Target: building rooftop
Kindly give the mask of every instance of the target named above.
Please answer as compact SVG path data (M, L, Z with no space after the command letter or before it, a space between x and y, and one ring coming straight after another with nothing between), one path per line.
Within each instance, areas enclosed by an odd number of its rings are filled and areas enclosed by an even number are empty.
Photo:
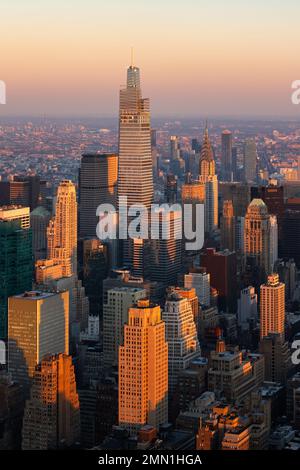
M45 299L54 296L58 294L58 292L52 292L34 291L27 291L23 293L11 297L27 300L30 300L35 299L33 300Z

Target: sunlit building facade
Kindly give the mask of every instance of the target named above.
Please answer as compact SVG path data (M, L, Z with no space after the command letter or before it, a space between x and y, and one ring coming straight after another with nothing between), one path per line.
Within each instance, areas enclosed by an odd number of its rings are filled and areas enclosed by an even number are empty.
M56 355L46 355L35 368L34 372L30 398L26 403L24 414L22 437L22 450L55 450L61 448L69 448L77 442L79 442L80 432L80 423L79 400L77 391L74 366L72 362L72 357L65 354L60 354Z
M160 306L151 304L149 300L139 300L135 306L129 309L129 319L124 328L124 345L119 348L119 424L127 429L131 434L135 434L139 428L145 424L149 424L158 429L159 425L167 422L168 418L168 345L165 338L165 324L162 319Z

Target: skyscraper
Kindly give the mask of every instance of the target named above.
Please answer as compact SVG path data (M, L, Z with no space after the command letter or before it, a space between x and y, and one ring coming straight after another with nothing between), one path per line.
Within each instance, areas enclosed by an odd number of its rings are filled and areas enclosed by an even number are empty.
M74 184L68 180L64 180L58 185L57 194L55 216L49 223L47 234L48 254L48 258L56 261L63 266L63 275L68 276L77 272L77 211L76 192Z
M259 270L261 279L262 279L273 270L271 264L276 256L276 224L274 219L272 222L273 227L271 231L271 218L268 212L267 207L261 199L253 199L249 205L247 211L245 218L244 237L244 248L246 263L248 258L252 258L254 260L254 264Z
M212 149L208 133L208 129L206 126L200 157L199 178L201 182L205 184L205 232L210 233L216 229L218 225L218 180L215 171L215 163Z
M285 316L285 285L279 281L279 274L273 274L268 276L268 279L266 284L261 285L260 292L260 335L261 339L265 337L270 333L278 333L284 340Z
M234 214L233 205L231 200L225 200L223 204L223 214L221 220L221 249L227 249L231 251L235 251L235 219Z
M127 201L129 206L133 204L143 204L149 209L153 199L153 183L152 166L150 116L149 99L143 99L140 84L140 70L132 64L127 71L127 84L126 88L120 90L119 136L119 159L118 182L118 196L127 196Z
M69 292L51 293L36 291L29 291L9 298L8 305L8 367L13 379L22 385L26 393L28 393L36 366L46 354L69 353Z
M197 336L197 330L195 325L193 312L189 301L176 292L172 292L167 298L162 315L162 318L165 323L166 333L166 340L168 344L168 358L169 380L169 394L172 395L175 390L180 372L188 367L193 359L200 355L200 348Z
M111 204L116 208L117 196L118 158L118 156L114 154L86 153L82 155L81 164L79 171L79 237L96 237L96 228L98 221L96 214L96 210L100 204Z
M78 394L76 388L75 370L72 361L72 357L65 354L45 356L35 368L34 372L30 398L26 403L24 414L22 448L24 450L55 450L61 448L67 448L73 445L79 440L80 434L80 418Z
M13 295L21 293L32 288L32 279L33 275L32 260L32 236L30 228L21 228L22 224L22 220L2 220L0 219L0 309L0 340L7 340L8 298Z
M245 182L248 183L255 182L257 178L257 153L256 144L254 140L252 139L247 139L245 143L244 152L244 174Z
M162 207L157 214L157 217L151 221L151 231L153 227L157 230L158 238L151 239L151 280L163 283L165 286L177 283L177 276L181 269L182 261L182 240L181 236L182 228L182 212L178 210L169 210Z
M124 338L124 326L128 321L128 310L140 299L145 298L147 294L145 289L134 287L116 287L106 292L106 302L103 306L103 361L107 367L117 366L118 362L119 347L123 344Z
M51 216L49 212L44 207L40 206L32 211L30 215L30 221L32 230L32 234L33 256L35 261L46 258L47 254L47 229Z
M207 248L205 252L200 257L200 264L206 268L206 272L210 274L210 285L218 290L218 298L219 308L224 311L235 312L236 310L237 270L236 253L228 250L218 251L212 248Z
M255 291L254 287L250 286L245 288L241 291L240 299L238 301L238 324L242 331L249 329L249 325L251 320L256 321L257 319L257 295Z
M222 171L222 177L223 181L231 181L232 179L232 133L228 130L224 130L222 133L221 139L222 155L221 153Z
M274 215L270 215L270 271L274 271L275 262L278 260L278 230L277 217Z
M162 320L160 307L152 304L147 300L139 300L135 306L129 309L128 323L124 326L124 345L119 348L119 423L133 434L144 424L149 424L158 429L159 425L167 422L168 418L168 347L165 337L165 324Z
M176 176L172 174L168 174L166 179L165 190L165 199L167 203L172 204L176 203L177 201L177 178Z

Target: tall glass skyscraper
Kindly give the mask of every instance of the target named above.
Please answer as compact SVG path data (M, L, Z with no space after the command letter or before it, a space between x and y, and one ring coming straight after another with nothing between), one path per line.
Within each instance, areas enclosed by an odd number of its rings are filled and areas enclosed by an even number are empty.
M118 196L127 196L128 205L137 204L142 203L149 209L153 199L153 179L152 170L151 137L149 99L142 98L140 83L140 73L137 67L131 65L127 71L127 86L120 91L119 137L119 159Z

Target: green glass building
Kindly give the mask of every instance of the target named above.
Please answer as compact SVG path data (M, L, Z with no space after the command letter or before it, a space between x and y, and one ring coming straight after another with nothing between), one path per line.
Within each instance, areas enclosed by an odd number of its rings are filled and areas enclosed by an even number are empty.
M33 272L32 251L32 234L31 229L21 229L19 220L11 221L0 221L0 339L7 341L8 321L8 297L21 293L32 288L32 276Z

